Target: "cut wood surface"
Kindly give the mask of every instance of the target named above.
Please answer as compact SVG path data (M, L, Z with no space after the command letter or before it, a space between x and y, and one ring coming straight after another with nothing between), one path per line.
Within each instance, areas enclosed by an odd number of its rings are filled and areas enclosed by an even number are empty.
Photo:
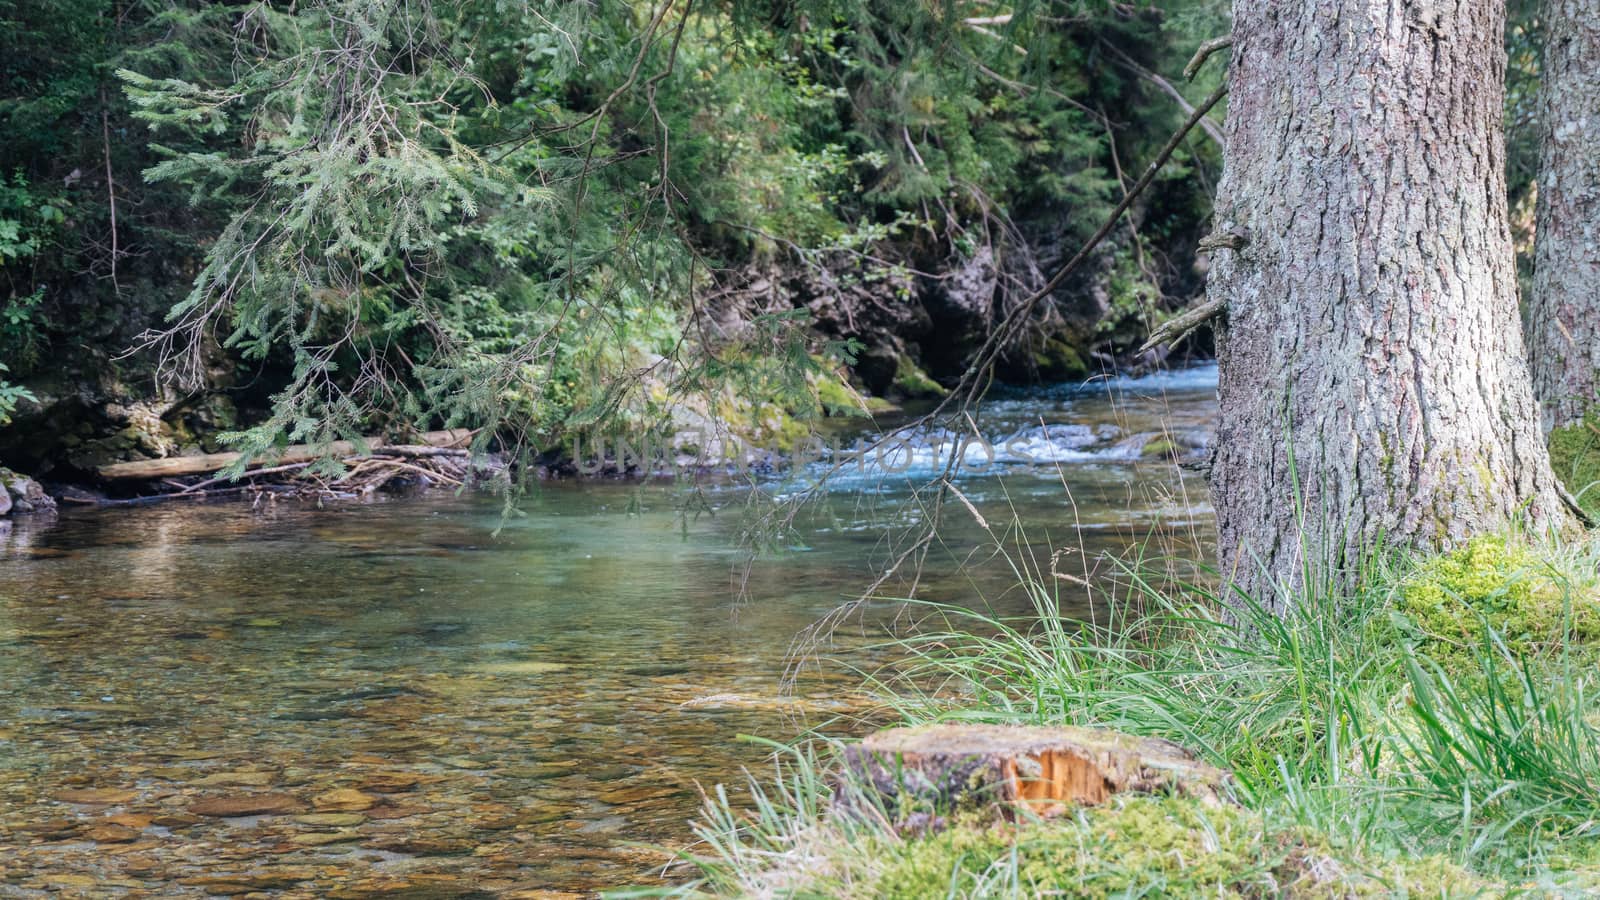
M243 454L234 452L184 456L119 463L98 467L97 472L101 478L109 480L148 480L206 474L219 471L237 462ZM310 461L323 457L344 458L364 454L359 444L349 441L338 441L323 445L290 445L277 455L265 454L251 460L251 468L277 466ZM367 453L459 447L464 448L471 440L473 432L464 428L423 433L412 438L406 445L389 444L382 436L364 439Z
M1215 801L1224 796L1227 773L1198 761L1190 751L1170 742L1090 728L945 724L880 731L844 751L848 782L871 795L887 809L906 810L919 807L934 814L995 805L1010 815L1020 803L1039 816L1058 815L1073 806L1100 804L1117 793L1176 794Z

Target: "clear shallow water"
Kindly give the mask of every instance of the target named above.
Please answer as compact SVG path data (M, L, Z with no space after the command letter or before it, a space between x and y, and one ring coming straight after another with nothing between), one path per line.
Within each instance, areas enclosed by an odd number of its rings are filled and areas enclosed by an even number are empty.
M740 766L760 766L763 754L738 734L789 739L806 729L861 730L873 717L851 667L869 669L890 661L874 644L898 618L893 604L876 604L827 648L833 663L810 667L792 694L779 685L793 637L870 581L871 565L893 554L888 530L920 519L901 475L862 472L795 519L794 549L746 569L739 541L745 490L718 485L696 495L664 485L549 485L525 503L526 516L503 521L497 501L443 496L331 507L166 506L18 522L0 541L0 897L42 894L177 896L264 891L281 896L518 896L517 891L574 891L660 880L662 857L633 843L682 846L699 803L697 785L738 782ZM1020 519L1035 553L1080 546L1088 559L1153 534L1181 545L1204 537L1203 486L1174 466L1114 448L1142 432L1205 427L1215 403L1204 371L1097 390L1065 390L997 398L979 423L986 437L1063 424L1086 427L1094 440L1060 431L1059 464L976 466L960 479L961 491L994 526ZM921 595L1007 613L1023 613L1000 560L955 570L986 538L966 510L950 507ZM208 812L264 809L273 814L218 818Z

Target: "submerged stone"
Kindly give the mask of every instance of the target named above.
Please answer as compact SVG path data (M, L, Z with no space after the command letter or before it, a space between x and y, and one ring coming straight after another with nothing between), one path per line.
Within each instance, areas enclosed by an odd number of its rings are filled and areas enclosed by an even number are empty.
M569 664L531 660L490 663L479 666L475 670L486 674L503 675L531 675L546 674L564 671L570 668Z
M301 809L300 801L290 795L264 793L260 794L215 798L199 801L187 807L190 813L200 816L225 818L264 815L281 815Z
M107 822L89 827L83 833L84 837L97 843L130 843L139 839L141 835L140 830L119 824Z
M57 800L68 803L90 805L108 805L125 803L133 799L138 795L137 791L122 789L96 789L92 788L61 791L55 795Z
M355 789L343 788L329 791L312 798L312 804L315 809L326 811L350 812L370 809L377 804L379 798Z
M290 842L297 845L313 847L360 840L363 836L360 832L346 830L330 832L311 832L294 835L289 838Z
M353 827L361 824L366 821L367 817L359 813L314 813L295 816L293 821L300 824L330 827Z

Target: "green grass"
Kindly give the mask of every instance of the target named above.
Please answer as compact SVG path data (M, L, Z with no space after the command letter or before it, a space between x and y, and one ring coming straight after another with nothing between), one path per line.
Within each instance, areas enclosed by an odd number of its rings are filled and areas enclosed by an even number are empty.
M1055 580L1018 566L1036 611L1024 620L1004 620L957 608L925 606L938 624L901 643L905 661L877 678L887 700L906 722L967 721L1092 725L1177 741L1234 773L1237 808L1203 809L1178 798L1132 798L1061 821L1016 827L969 824L924 837L897 837L887 815L850 819L829 814L831 762L839 744L823 740L785 753L782 779L759 782L754 813L739 814L724 795L708 806L694 859L702 880L684 891L720 896L916 897L1065 896L1584 896L1600 889L1600 629L1595 625L1600 547L1541 547L1513 537L1488 537L1441 557L1369 561L1357 588L1339 596L1303 591L1283 618L1245 602L1228 607L1204 584L1145 577L1146 565L1129 566L1118 611L1094 624L1063 619Z

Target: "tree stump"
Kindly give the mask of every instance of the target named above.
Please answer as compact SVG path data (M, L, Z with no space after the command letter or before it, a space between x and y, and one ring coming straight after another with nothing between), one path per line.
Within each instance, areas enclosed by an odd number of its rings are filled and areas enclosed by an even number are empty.
M864 804L880 808L901 827L938 827L950 814L991 809L1012 820L1020 813L1046 817L1058 815L1075 806L1100 804L1117 793L1174 794L1216 802L1226 796L1227 773L1198 761L1192 752L1171 742L1091 728L943 724L883 730L844 750L845 771L835 791L835 808L859 811Z

